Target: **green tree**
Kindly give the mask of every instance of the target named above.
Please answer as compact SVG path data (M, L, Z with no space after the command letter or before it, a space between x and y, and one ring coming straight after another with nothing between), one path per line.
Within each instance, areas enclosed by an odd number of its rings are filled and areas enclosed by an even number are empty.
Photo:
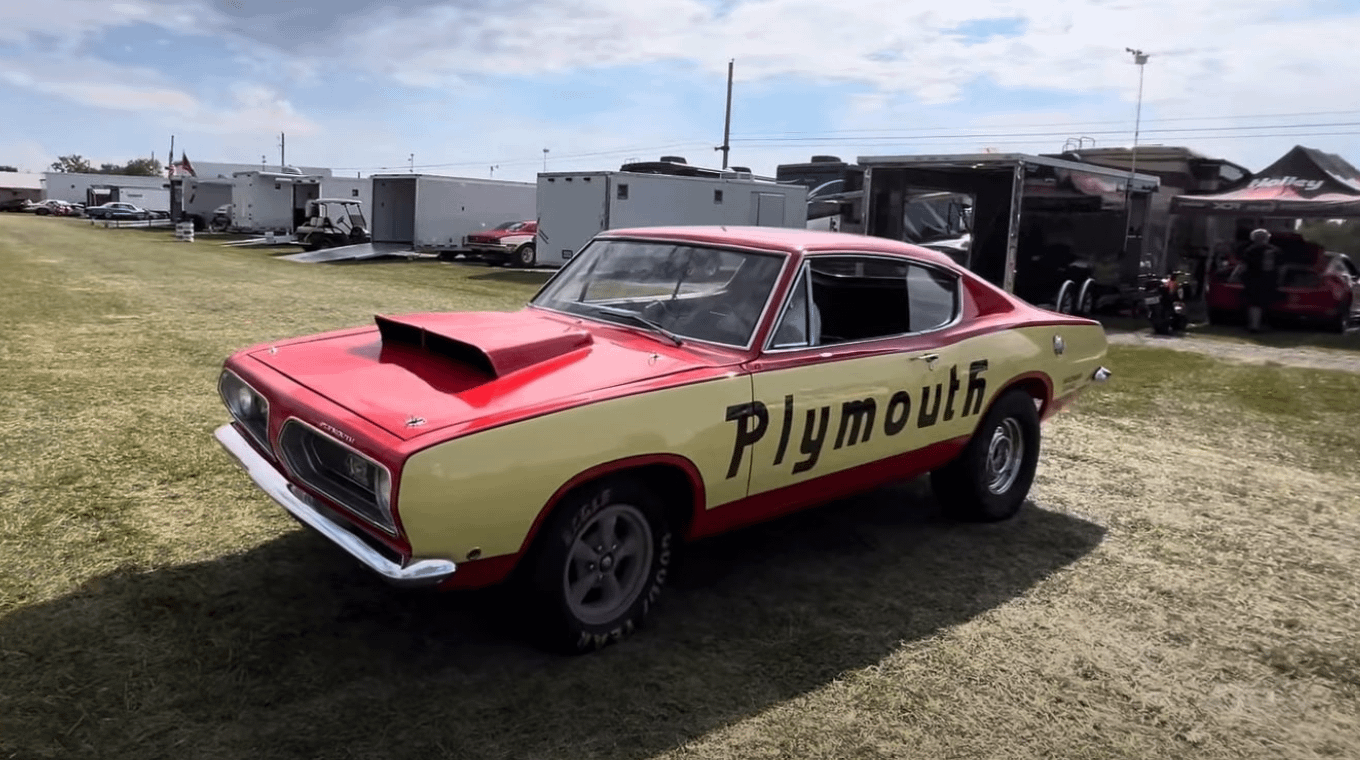
M162 165L159 161L153 158L139 158L129 161L120 174L139 176L161 176L164 172Z
M1324 246L1327 250L1343 252L1353 256L1360 256L1360 220L1347 220L1338 224L1323 220L1309 221L1303 223L1298 232L1305 238Z
M89 173L93 171L93 167L88 160L77 154L73 154L66 156L60 156L56 162L51 165L53 171L65 173Z
M17 167L6 165L2 165L4 166L0 166L0 172L18 172Z

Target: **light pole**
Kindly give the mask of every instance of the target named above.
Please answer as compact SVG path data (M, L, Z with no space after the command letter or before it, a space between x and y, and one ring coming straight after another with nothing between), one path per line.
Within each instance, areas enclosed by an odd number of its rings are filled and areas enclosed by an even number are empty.
M1144 71L1149 55L1140 50L1126 48L1126 51L1132 55L1134 62L1139 67L1139 81L1135 121L1135 129L1131 154L1130 173L1126 186L1125 200L1126 206L1126 248L1131 229L1131 222L1133 209L1132 200L1132 187L1136 173L1137 161L1137 150L1140 131L1141 117L1141 107L1143 95Z
M411 153L408 158L409 164L409 169L408 173L414 173L414 155L415 154Z
M544 155L543 164L543 171L546 172L547 170L547 158L549 151L549 149L545 147L542 151Z

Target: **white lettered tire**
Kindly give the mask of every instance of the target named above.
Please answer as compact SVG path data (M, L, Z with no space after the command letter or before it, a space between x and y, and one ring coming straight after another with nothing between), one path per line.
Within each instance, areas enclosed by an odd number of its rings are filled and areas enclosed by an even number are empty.
M1027 498L1035 476L1040 449L1040 423L1034 397L1022 390L1013 389L999 397L978 426L970 442L953 462L931 473L932 488L943 510L952 517L971 522L995 522L1010 519L1018 513Z
M642 625L661 593L671 561L672 531L661 499L635 479L620 476L595 483L568 496L552 513L543 529L531 563L534 616L539 640L548 648L573 654L593 651L626 638Z

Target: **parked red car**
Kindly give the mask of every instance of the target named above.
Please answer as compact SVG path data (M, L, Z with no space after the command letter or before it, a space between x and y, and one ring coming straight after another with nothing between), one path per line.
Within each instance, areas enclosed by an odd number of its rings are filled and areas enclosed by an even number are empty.
M1352 324L1360 321L1360 268L1346 254L1326 251L1323 247L1294 234L1273 233L1271 242L1281 250L1278 272L1278 297L1266 310L1266 318L1273 321L1304 321L1324 324L1334 331L1343 332ZM1206 301L1210 322L1216 324L1240 321L1245 313L1242 281L1244 266L1235 255L1220 263L1210 276Z
M537 220L508 221L493 229L465 236L464 247L469 253L479 257L506 261L521 267L531 267L536 264L535 241L537 230Z

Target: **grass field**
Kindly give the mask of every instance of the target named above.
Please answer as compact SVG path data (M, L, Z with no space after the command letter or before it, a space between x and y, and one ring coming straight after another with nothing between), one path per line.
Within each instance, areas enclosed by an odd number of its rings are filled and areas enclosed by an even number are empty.
M0 215L0 400L0 758L890 758L1360 758L1360 375L1225 363L1179 351L1112 347L1114 379L1048 425L1033 507L1007 525L963 526L941 521L920 482L908 483L693 547L645 633L593 656L557 659L526 646L506 629L502 595L397 593L297 526L255 489L210 436L226 417L213 387L223 356L250 342L369 322L375 312L517 308L544 276L478 266L419 262L329 266L274 261L268 252L173 242L165 231L94 229L71 220Z

